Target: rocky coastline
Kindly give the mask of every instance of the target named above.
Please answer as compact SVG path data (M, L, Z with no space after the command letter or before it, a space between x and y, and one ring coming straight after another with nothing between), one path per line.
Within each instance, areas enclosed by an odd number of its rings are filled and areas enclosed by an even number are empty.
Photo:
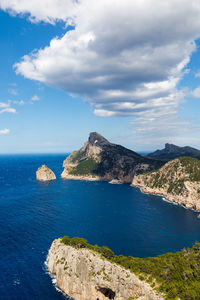
M131 185L140 188L143 193L158 195L164 197L168 201L183 206L188 209L192 209L198 212L200 211L200 186L199 175L200 162L194 158L190 158L184 157L177 159L173 160L167 163L160 169L158 171L137 175L134 177ZM190 170L195 170L195 174Z

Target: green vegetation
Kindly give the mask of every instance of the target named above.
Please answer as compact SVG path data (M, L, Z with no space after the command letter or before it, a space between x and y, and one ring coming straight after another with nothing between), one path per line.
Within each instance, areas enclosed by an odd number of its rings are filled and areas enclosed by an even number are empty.
M84 155L84 151L82 151L81 149L77 151L74 151L70 156L72 164L73 163L77 162L78 161L79 161L84 158L85 154Z
M187 193L184 182L190 180L188 181L196 182L200 181L200 160L190 157L180 157L180 158L170 162L164 165L161 169L157 171L149 172L145 173L143 178L146 185L152 188L167 188L167 192L171 194L178 195L182 194L185 192Z
M182 166L183 167L185 168L185 171L188 175L190 180L193 181L200 181L200 160L196 159L197 158L186 157L182 157L179 159Z
M165 293L166 297L164 298L171 300L179 299L190 300L200 300L200 243L197 242L192 248L186 248L179 252L173 253L167 253L156 257L142 258L128 257L121 255L115 255L107 246L100 247L97 245L89 245L85 239L75 237L75 238L64 237L61 241L66 245L70 245L76 248L86 248L99 253L105 258L114 263L116 263L128 269L139 276L141 280L145 280L150 283L152 287L156 288L159 292Z
M69 174L76 175L88 175L88 174L92 175L96 175L95 172L97 170L98 164L93 158L88 158L78 163L78 165L74 167L69 170Z

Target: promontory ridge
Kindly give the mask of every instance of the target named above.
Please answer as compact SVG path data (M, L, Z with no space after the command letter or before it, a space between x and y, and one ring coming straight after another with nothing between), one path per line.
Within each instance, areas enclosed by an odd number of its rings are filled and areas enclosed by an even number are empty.
M164 163L154 159L146 158L140 155L135 152L124 147L120 145L113 144L96 132L91 132L88 140L80 150L74 152L68 157L66 159L63 164L64 170L61 174L62 178L87 179L92 180L97 180L99 179L108 181L115 180L124 183L131 183L135 174L138 174L145 171L155 170Z

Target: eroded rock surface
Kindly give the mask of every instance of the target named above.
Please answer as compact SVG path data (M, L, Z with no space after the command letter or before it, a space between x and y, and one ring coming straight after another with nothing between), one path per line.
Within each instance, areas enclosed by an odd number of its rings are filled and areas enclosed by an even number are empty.
M56 178L56 177L53 171L45 165L41 165L43 166L39 167L36 173L36 176L37 180L42 181L48 181L55 180Z
M161 295L157 294L150 286L148 283L140 280L136 275L114 263L109 262L108 260L104 259L97 253L91 250L85 249L76 249L61 242L61 239L57 239L52 243L47 260L47 266L50 273L55 275L58 287L70 297L76 300L106 300L110 299L121 300L130 300L134 299L147 300L159 300L163 299Z

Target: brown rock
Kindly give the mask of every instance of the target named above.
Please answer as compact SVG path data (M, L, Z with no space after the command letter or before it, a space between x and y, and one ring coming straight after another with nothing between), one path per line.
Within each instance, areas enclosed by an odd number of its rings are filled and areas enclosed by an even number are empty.
M47 181L56 180L56 176L55 176L54 172L45 165L41 165L43 166L39 167L36 173L36 176L37 180L43 181Z

